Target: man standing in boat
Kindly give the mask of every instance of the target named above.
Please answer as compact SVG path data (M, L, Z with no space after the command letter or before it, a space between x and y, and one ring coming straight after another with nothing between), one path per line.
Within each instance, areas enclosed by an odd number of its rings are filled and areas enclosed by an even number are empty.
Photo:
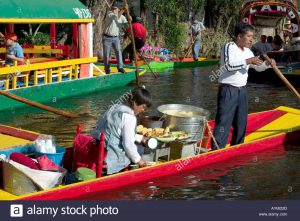
M142 23L142 18L137 16L133 16L132 20L132 26L135 44L136 50L139 52L141 48L145 45L146 39L147 31L143 24ZM122 55L123 57L123 62L128 54L129 54L130 63L131 62L133 62L134 58L133 46L131 42L124 50ZM126 33L129 35L128 33L130 33L130 29L129 27Z
M123 64L121 48L120 39L120 31L122 27L123 26L128 23L126 17L121 14L123 14L123 10L121 10L121 6L119 2L114 2L112 6L112 10L107 13L105 20L105 25L103 39L103 50L104 62L105 70L106 74L110 74L110 66L109 62L110 58L110 51L111 47L113 47L116 55L118 72L125 73L125 71L123 68ZM128 6L129 5L125 4L125 10L128 10Z
M212 149L224 148L226 146L230 132L231 125L233 128L231 145L239 144L244 142L245 135L246 131L248 111L248 106L247 89L246 87L248 75L248 70L250 66L257 71L263 71L270 67L267 63L262 61L259 57L255 57L253 53L250 49L254 34L254 27L245 23L240 23L235 30L235 40L226 44L222 49L221 53L220 66L219 88L218 95L217 112L215 121L216 125L213 132L216 142L212 140ZM274 60L271 61L275 64Z
M193 18L192 25L189 31L189 34L192 38L193 49L192 52L194 61L198 61L199 53L201 42L201 32L205 30L206 29L202 22L199 21L195 18Z

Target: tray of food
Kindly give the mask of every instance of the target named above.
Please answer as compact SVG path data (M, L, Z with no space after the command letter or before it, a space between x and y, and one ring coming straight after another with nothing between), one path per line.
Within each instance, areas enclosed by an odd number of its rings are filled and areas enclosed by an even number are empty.
M140 134L141 134L147 137L152 137L162 142L171 142L177 140L184 140L190 138L190 135L183 131L174 131L170 132L170 130L167 126L167 128L148 128L144 127L141 125L140 124L137 128L137 133Z

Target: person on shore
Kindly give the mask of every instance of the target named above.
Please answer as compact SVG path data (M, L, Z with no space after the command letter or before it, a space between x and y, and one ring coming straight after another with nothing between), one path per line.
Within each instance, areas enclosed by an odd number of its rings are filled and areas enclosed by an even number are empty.
M248 108L247 88L246 87L249 67L253 68L257 71L263 71L269 68L268 63L261 61L259 57L255 57L253 53L250 49L252 43L254 32L254 27L245 23L240 23L235 30L235 40L226 44L221 50L220 68L221 74L219 78L219 84L217 108L215 123L216 123L213 134L217 143L212 140L212 149L223 148L226 146L230 131L231 125L233 128L231 145L239 144L244 142L245 133L247 124ZM271 61L275 64L274 60Z
M146 29L142 23L142 19L139 17L136 16L132 18L133 21L132 26L135 44L136 49L139 54L139 50L145 45L146 39L147 30ZM129 53L129 56L130 62L133 62L134 58L134 55L133 46L131 42L124 50L122 55L123 59L124 62ZM127 33L130 37L130 28L128 28Z
M192 38L193 45L192 52L194 61L198 61L200 47L201 45L201 33L206 29L203 23L199 21L195 18L194 18L192 22L191 29L190 27L189 34Z
M139 167L143 167L147 166L146 162L141 157L143 150L142 146L137 146L134 142L142 143L146 143L146 138L141 135L136 134L137 116L144 111L146 107L150 107L152 100L149 91L141 87L138 87L133 90L124 102L120 104L116 104L112 106L98 119L96 129L92 131L92 135L95 139L99 139L100 134L104 131L107 154L105 161L107 165L107 174L111 174L119 172L128 166L132 162L139 165Z
M17 35L14 33L9 33L5 35L7 49L6 50L6 64L10 66L12 66L14 65L14 61L16 61L20 63L23 63L24 61L24 56L22 47L18 44L17 39Z
M121 6L119 2L114 2L111 8L111 11L108 12L105 19L105 24L103 38L103 54L105 70L106 74L110 74L110 62L109 64L110 57L110 53L111 47L113 47L116 55L118 72L125 73L125 71L123 68L123 62L121 49L120 36L120 31L123 26L128 23L126 17L121 14L125 11L121 10ZM128 10L128 6L126 3L124 6L125 10Z

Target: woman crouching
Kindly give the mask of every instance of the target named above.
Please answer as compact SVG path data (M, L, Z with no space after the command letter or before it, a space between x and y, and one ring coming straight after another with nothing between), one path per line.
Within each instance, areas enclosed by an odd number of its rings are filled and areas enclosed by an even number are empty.
M105 143L107 152L107 156L105 160L107 167L107 174L114 174L124 169L132 162L139 165L139 167L143 167L147 166L146 162L140 157L143 153L143 149L135 144L135 142L141 143L146 141L146 138L141 135L136 134L137 119L136 116L145 111L145 107L150 107L152 100L149 91L141 87L138 87L131 91L130 96L121 104L115 104L98 119L96 129L92 132L92 136L96 139L99 139L100 134L104 131L105 139Z

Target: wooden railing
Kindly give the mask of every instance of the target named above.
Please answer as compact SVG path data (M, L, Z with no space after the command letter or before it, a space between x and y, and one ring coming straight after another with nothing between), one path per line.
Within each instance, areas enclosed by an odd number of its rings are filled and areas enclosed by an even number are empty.
M0 68L0 78L4 83L5 89L10 89L11 84L11 89L15 89L17 86L17 82L18 78L22 78L25 87L29 87L29 74L33 72L33 84L34 86L38 85L38 79L43 78L44 84L52 83L53 78L57 78L57 82L61 82L63 77L66 76L68 77L68 80L77 79L79 78L80 65L85 64L92 63L97 61L97 57L92 57L88 58L84 58L58 61L41 63L33 64L17 65Z

